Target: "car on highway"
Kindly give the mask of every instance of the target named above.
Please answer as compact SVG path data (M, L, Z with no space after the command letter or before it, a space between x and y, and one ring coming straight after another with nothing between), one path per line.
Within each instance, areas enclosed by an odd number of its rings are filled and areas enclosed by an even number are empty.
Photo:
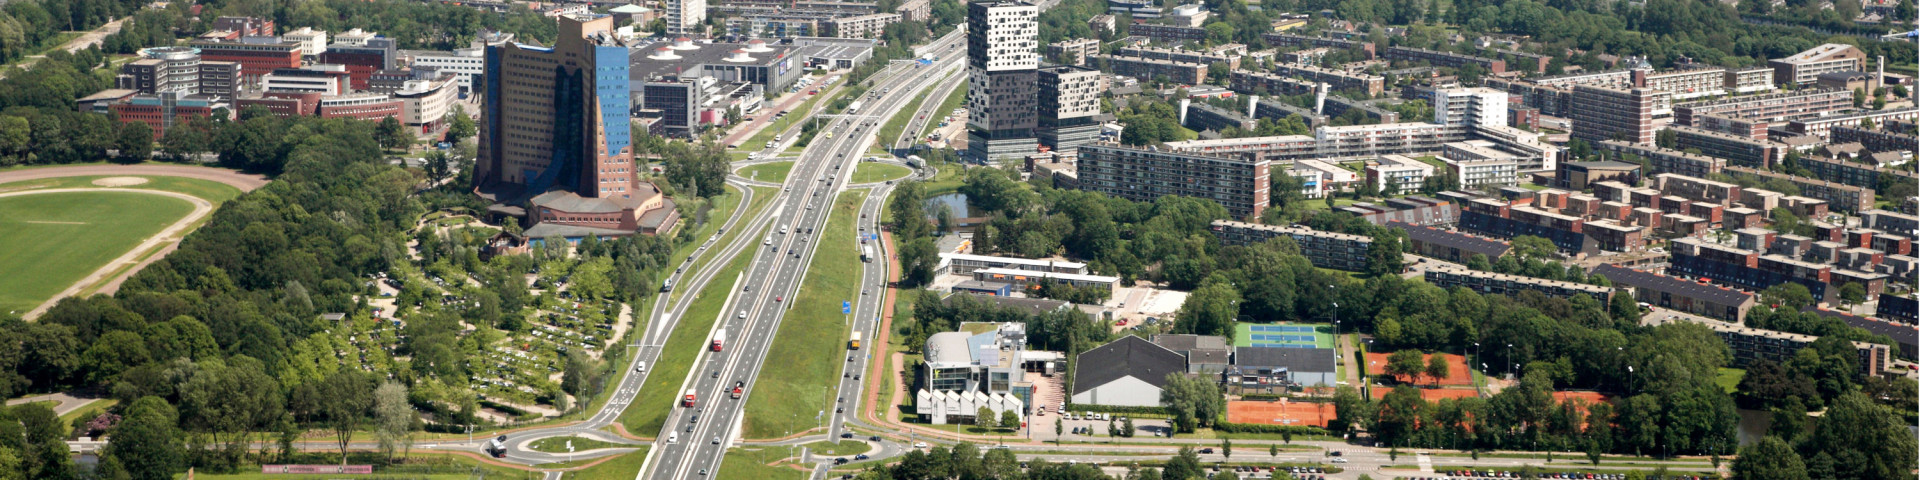
M775 299L776 302L782 302L783 300L783 296L779 296L777 295Z
M708 475L708 469L704 468L703 468L699 471L699 475L704 476Z
M857 454L854 458L854 460L858 461L862 460L866 460L870 458L868 455L864 454Z
M871 436L867 439L872 442L877 442L881 441L879 436Z
M745 319L747 315L745 311L743 310L742 310L737 313L737 318L741 319Z
M715 445L721 444L720 437L716 436L714 438L713 436L711 443Z
M718 378L720 374L721 373L717 370L712 372L712 378Z

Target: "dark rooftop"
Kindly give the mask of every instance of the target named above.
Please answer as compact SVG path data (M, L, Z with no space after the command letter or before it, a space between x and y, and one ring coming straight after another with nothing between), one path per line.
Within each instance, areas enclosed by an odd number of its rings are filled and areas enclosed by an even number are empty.
M1387 226L1406 230L1409 240L1442 245L1485 256L1490 261L1496 259L1510 250L1511 246L1504 242L1461 233L1453 232L1396 221L1391 221Z
M1082 353L1076 362L1072 393L1078 394L1129 376L1157 387L1165 387L1167 374L1185 373L1186 360L1184 356L1136 336L1128 335L1107 344Z
M1072 304L1068 302L1048 299L1022 298L981 294L969 292L959 292L943 298L943 302L950 303L957 297L965 297L978 302L991 304L1001 307L1017 308L1030 315L1039 314L1067 308Z
M1336 372L1336 355L1332 349L1324 348L1258 347L1236 347L1233 361L1234 365L1244 368L1251 367L1284 368L1293 372Z
M1736 306L1752 301L1755 297L1749 293L1711 285L1705 285L1673 277L1607 264L1596 268L1592 273L1604 276L1618 286L1650 289L1672 295L1703 300L1721 305Z

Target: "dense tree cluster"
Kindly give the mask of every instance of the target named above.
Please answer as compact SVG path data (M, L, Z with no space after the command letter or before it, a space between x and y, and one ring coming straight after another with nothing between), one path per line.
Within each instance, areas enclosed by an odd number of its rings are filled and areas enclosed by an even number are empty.
M147 3L136 0L25 0L7 3L0 11L0 63L11 63L33 53L44 47L52 47L67 39L59 35L63 31L90 30L109 21L136 11Z
M920 294L913 303L913 324L898 327L907 340L906 345L915 350L922 348L927 337L935 333L958 331L962 323L1018 323L1026 325L1028 347L1039 350L1081 352L1107 342L1112 336L1110 328L1077 308L1040 312L1025 308L998 305L966 294L956 294L944 300L933 294Z

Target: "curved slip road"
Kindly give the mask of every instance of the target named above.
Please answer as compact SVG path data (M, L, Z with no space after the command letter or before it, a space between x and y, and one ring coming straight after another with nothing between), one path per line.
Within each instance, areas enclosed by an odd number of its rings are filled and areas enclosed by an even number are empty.
M215 207L210 201L187 194L157 190L130 188L57 188L0 193L0 198L49 193L130 193L159 195L185 200L193 206L193 211L97 269L26 313L23 318L31 320L42 314L59 300L78 293L88 286L98 283L107 276L126 265L141 266L164 255L153 255L142 261L140 257L157 247L176 245L188 228L211 213ZM111 283L110 288L117 288L120 280L136 272L139 268L129 268Z

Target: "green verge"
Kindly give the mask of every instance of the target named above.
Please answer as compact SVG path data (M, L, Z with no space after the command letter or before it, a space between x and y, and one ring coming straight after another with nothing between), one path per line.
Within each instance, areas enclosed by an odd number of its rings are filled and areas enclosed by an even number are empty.
M950 114L954 109L961 108L965 101L970 86L963 84L953 90L941 103L939 108L931 112L929 116L936 116L943 117ZM938 128L938 122L929 122L923 126L923 131L918 134L924 136L930 133L936 128Z
M739 237L744 229L737 224L735 228L722 235L720 240L712 247L698 257L689 267L687 271L698 272L719 256L725 245L729 245ZM758 215L772 200L779 190L772 187L750 187L753 193L753 197L741 217L742 224ZM672 293L669 297L675 301L687 291L682 289ZM726 211L728 215L733 215L733 211L730 207ZM717 225L725 221L713 222Z
M606 448L620 448L629 446L574 436L541 438L530 443L529 448L535 451L549 453L568 453L567 445L570 441L575 452Z
M829 442L825 441L815 442L803 445L815 454L834 456L849 456L868 452L872 448L867 443L856 440L842 440L835 442Z
M788 456L790 449L783 447L744 448L729 449L725 454L719 472L712 478L727 479L785 480L803 480L809 478L810 471L799 470L791 467L791 463L780 460ZM778 462L777 466L768 464ZM796 454L798 450L790 450Z
M741 168L737 173L742 177L758 181L776 183L784 183L794 165L793 161L778 161L758 164Z
M912 173L911 169L902 166L877 162L860 162L851 177L851 183L857 184L874 183L904 178Z
M643 464L648 453L649 446L641 445L637 451L620 455L604 462L568 474L564 477L573 480L632 480Z
M1726 368L1720 368L1717 373L1716 384L1720 386L1726 393L1736 393L1738 385L1744 377L1746 371L1742 369Z
M91 419L107 411L117 405L119 401L111 399L103 399L94 401L82 407L78 408L59 417L63 424L72 425L75 419L84 418Z
M650 368L650 373L636 398L622 413L619 421L629 434L648 439L664 426L665 417L672 409L682 383L704 344L711 329L733 288L734 280L751 262L753 250L749 248L736 257L723 269L716 274L683 315L663 347L662 354Z
M777 134L783 132L798 122L809 116L809 112L819 103L822 98L828 95L812 95L806 100L796 106L784 117L774 121L761 129L742 144L748 148L761 148ZM833 88L837 89L841 84L836 84ZM772 105L771 101L768 105Z
M194 208L189 202L175 198L143 194L109 192L36 193L0 199L0 244L8 247L0 249L0 312L26 312L191 212Z
M869 150L883 153L888 153L908 124L919 111L927 97L924 93L914 97L907 105L888 120L880 129L876 141ZM939 82L935 82L931 88L954 80L951 74L942 78ZM929 116L938 114L937 111Z
M855 221L865 191L847 191L837 198L802 285L808 287L788 302L788 312L782 320L745 409L744 439L774 438L815 428L816 413L832 407L831 390L846 353L845 344L849 328L845 314L841 314L841 302L859 298L861 262L855 249Z

